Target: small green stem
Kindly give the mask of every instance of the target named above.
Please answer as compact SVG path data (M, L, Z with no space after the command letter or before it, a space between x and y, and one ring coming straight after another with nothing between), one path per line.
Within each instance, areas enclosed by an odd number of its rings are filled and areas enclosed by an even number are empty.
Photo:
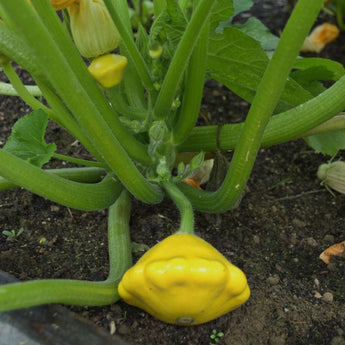
M107 281L116 281L120 280L125 271L133 265L132 259L130 235L129 223L131 207L131 201L129 193L124 189L114 204L109 208L108 223L108 236L109 258L110 267Z
M164 119L170 112L171 106L175 97L177 88L185 70L189 62L190 57L201 33L204 27L207 23L207 20L210 14L210 11L215 1L205 0L200 0L197 5L190 21L178 45L167 72L163 82L154 107L154 116L158 119Z
M49 117L53 117L51 115L52 111L47 107L36 99L28 90L22 82L13 68L11 63L7 63L2 66L4 72L12 85L17 92L20 97L33 109L42 109L47 113Z
M99 282L83 281L63 279L47 279L16 283L6 284L0 286L0 311L12 310L50 303L58 303L83 306L83 305L94 306L106 305L117 302L120 298L117 292L117 282Z
M193 208L190 202L186 196L179 189L174 183L170 182L163 182L162 185L168 194L174 202L179 210L181 219L180 224L178 231L179 233L183 233L194 234L194 217Z
M12 84L4 82L0 82L0 93L1 95L14 96L19 96L18 92L16 90L13 86ZM35 97L39 97L42 96L42 93L40 89L35 85L24 85L24 86L31 95Z
M53 157L57 159L66 161L81 165L83 165L91 167L99 167L106 168L106 166L104 163L87 160L77 158L69 156L56 153L53 153Z

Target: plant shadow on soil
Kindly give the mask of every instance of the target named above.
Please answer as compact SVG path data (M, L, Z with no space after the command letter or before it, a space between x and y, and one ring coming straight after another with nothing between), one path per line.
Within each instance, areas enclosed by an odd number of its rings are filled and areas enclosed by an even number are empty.
M196 214L196 233L209 242L246 273L252 294L248 302L236 310L210 323L191 327L181 327L165 324L154 319L144 312L120 302L107 307L72 307L71 309L109 331L112 321L116 326L116 333L130 344L158 345L206 345L214 343L210 337L213 329L225 333L218 343L227 345L254 344L267 344L274 345L293 344L300 345L345 344L345 293L344 260L335 258L327 266L317 257L330 244L344 240L345 196L337 194L333 196L321 186L316 177L316 169L329 158L315 153L301 140L260 150L253 172L248 183L248 190L239 206L221 215ZM0 234L0 269L9 273L22 280L41 278L66 278L96 280L104 280L108 273L106 226L106 211L92 212L87 213L66 208L22 190L10 190L0 194L0 231L23 228L24 232L16 241ZM178 212L172 203L167 200L159 205L147 205L133 201L131 221L131 235L133 241L151 246L177 230ZM216 83L208 83L205 92L203 111L213 123L236 121L248 111L248 105ZM257 1L252 11L275 33L279 33L288 17L288 11L284 1ZM20 116L30 111L22 102L10 97L1 97L0 120L0 139L3 144L9 134L12 123ZM47 137L56 143L61 153L72 153L84 158L87 154L72 138L53 124L49 125ZM342 33L337 42L325 50L322 54L344 63L344 34ZM22 71L22 77L29 82L28 76ZM136 260L142 253L135 253Z

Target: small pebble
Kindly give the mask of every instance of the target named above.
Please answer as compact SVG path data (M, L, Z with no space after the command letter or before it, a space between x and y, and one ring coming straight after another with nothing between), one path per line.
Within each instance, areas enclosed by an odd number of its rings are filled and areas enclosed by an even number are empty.
M296 218L292 220L292 224L298 228L304 228L306 227L306 223L305 222L300 220Z
M317 241L313 238L311 237L309 237L305 239L305 242L308 246L313 247L317 247L318 245Z
M335 240L334 236L329 234L328 234L324 236L323 240L326 242L333 243Z
M331 303L333 302L333 298L334 298L332 293L328 292L325 292L322 297L321 300L327 303Z
M274 285L273 286L278 284L280 280L279 276L276 274L273 275L268 278L267 277L267 281L270 285Z

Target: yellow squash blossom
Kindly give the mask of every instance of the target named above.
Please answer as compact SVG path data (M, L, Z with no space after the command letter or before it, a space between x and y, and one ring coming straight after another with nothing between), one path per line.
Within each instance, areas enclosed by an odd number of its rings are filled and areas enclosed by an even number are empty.
M108 12L107 8L102 0L79 0L79 2L73 2L68 8L70 19L71 32L75 43L81 55L88 58L95 57L110 52L118 46L120 42L120 35Z
M245 275L240 269L233 265L218 251L211 245L195 235L177 233L166 238L146 252L136 264L125 273L118 287L118 292L125 302L143 309L158 319L164 322L181 325L193 325L208 322L240 306L249 298L250 292Z

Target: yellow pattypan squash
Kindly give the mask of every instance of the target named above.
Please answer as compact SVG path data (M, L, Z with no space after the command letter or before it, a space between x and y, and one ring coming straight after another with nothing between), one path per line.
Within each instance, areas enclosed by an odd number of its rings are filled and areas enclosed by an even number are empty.
M230 263L223 255L207 242L194 235L178 233L168 237L153 247L141 257L137 263L125 273L118 287L118 291L123 300L129 304L136 306L146 311L158 319L168 323L183 325L194 325L210 321L240 306L249 298L250 292L245 275L240 269Z

